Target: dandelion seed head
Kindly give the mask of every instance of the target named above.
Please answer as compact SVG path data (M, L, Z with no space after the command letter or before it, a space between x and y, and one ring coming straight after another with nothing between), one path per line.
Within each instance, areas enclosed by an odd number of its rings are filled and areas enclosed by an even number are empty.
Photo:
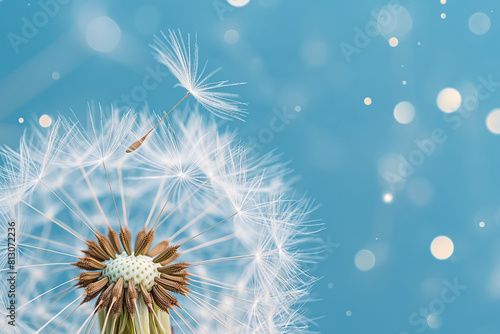
M0 172L0 214L15 219L25 238L17 266L26 266L18 280L21 298L33 312L18 312L19 327L32 332L42 328L53 331L62 322L58 330L75 333L95 311L105 317L109 313L109 327L113 324L115 311L149 315L148 302L156 309L156 316L169 318L176 332L190 330L175 312L179 312L191 327L217 333L231 329L239 333L307 333L311 323L304 314L302 307L315 280L303 266L315 260L320 247L307 248L307 244L315 242L315 223L308 218L315 207L307 197L297 196L287 177L288 169L273 153L257 157L239 145L234 133L221 131L213 117L208 118L192 108L172 116L167 123L162 123L141 150L127 156L123 149L131 138L158 119L153 113L119 113L114 109L99 108L91 112L87 123L73 117L57 119L50 128L36 128L21 139L19 149L3 148L0 153L3 162ZM138 311L126 306L127 300L119 301L131 288L129 280L137 293ZM137 278L127 271L127 261L135 260L134 269L148 268ZM146 239L143 235L154 228L154 238ZM48 306L45 298L62 296ZM76 277L78 287L62 292L73 284ZM5 251L0 250L0 263L5 260ZM130 231L130 237L122 236L121 231ZM178 251L169 251L173 246L179 246ZM79 305L86 297L90 303ZM77 305L79 310L69 314ZM63 310L64 317L56 316Z

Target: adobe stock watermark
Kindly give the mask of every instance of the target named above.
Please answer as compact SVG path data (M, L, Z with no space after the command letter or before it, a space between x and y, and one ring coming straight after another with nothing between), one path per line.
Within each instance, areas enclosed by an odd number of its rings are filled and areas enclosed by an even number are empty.
M416 148L406 155L398 155L399 164L396 171L385 171L383 177L389 188L393 193L397 188L398 183L403 182L408 178L415 173L416 169L424 164L430 156L434 154L439 146L447 141L448 136L443 128L438 127L432 130L429 136L414 141ZM476 94L472 94L465 96L459 109L452 113L443 113L443 121L448 124L452 130L456 131L460 128L466 119L470 117L472 112L478 108L479 102L487 100L497 91L500 86L500 81L494 81L492 75L485 76L478 76L478 82L475 87Z
M353 54L360 54L363 49L367 48L375 37L381 35L381 28L387 28L393 21L397 15L401 12L403 8L401 5L399 0L392 0L383 8L379 12L371 11L371 20L364 25L363 29L356 25L354 28L354 35L352 43L340 42L339 46L344 57L348 63L351 63Z
M142 78L141 83L131 88L128 93L122 93L119 98L115 99L111 104L119 110L124 111L137 108L139 104L144 102L147 98L150 92L154 90L163 82L165 78L169 76L169 72L166 70L166 67L158 63L157 63L154 69L150 66L146 66L145 71L148 73Z
M8 32L7 37L13 50L16 54L20 52L20 47L29 43L32 39L36 37L40 30L47 26L51 18L54 18L60 11L62 5L68 4L70 0L40 0L38 3L39 9L32 15L28 16L23 16L21 19L21 26L18 32Z
M230 12L234 11L235 8L228 3L227 0L213 0L212 5L220 21L224 21L225 19L225 15Z
M453 283L446 279L443 283L445 287L441 291L439 297L432 300L429 303L426 307L421 307L415 312L411 313L408 319L409 325L414 329L409 331L402 331L398 334L409 334L412 332L422 333L429 328L430 317L435 319L445 312L447 308L457 300L468 287L465 285L459 283L458 278L454 278Z

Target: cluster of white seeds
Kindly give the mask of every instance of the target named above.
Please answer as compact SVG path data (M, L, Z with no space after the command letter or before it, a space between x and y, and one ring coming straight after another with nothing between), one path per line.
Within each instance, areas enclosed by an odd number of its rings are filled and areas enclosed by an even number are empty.
M115 259L103 261L106 265L106 267L102 272L102 277L108 277L110 282L117 282L122 276L124 280L124 286L127 287L129 280L132 280L136 288L139 288L141 282L147 290L150 291L154 284L154 278L161 276L157 269L157 268L161 267L161 264L153 262L153 258L143 255L133 256L135 255L128 255L124 252L121 254L117 255Z

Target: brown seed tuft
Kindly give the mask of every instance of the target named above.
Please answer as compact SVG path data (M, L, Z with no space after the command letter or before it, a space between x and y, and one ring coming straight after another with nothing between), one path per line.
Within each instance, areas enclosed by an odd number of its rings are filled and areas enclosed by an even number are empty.
M171 281L167 279L159 277L156 277L154 282L158 284L169 291L180 294L184 295L188 292L190 292L190 291L186 286L187 283L185 284L178 282Z
M119 239L117 232L109 228L108 235L108 236L110 243L114 250L116 254L121 254L122 252Z
M97 242L96 242L92 240L87 240L86 243L88 247L88 249L84 251L83 252L83 253L100 261L103 261L109 259L109 257L102 249Z
M160 267L158 270L163 273L173 275L179 275L183 276L187 275L187 272L183 271L190 266L190 264L185 262L178 262L178 263L170 265Z
M169 244L168 240L164 240L166 241L162 241L159 243L151 250L147 253L148 256L153 257L159 254L166 249L166 248Z
M120 277L120 278L116 283L114 288L112 292L112 297L115 302L112 307L112 310L115 315L122 309L123 305L124 283L123 285L124 281L123 277Z
M167 261L175 255L179 247L179 245L175 246L172 246L168 247L164 250L157 256L153 259L153 262L156 263L160 263L166 261Z
M167 313L169 308L173 308L173 306L179 306L176 298L170 293L165 289L159 285L154 285L152 291L152 295L155 302L158 306L161 309Z
M71 264L83 270L102 270L107 267L105 263L100 262L93 258L89 257L83 257L85 258L78 257L79 261Z
M103 290L106 286L109 281L110 280L106 277L105 277L100 280L96 282L92 283L87 286L85 290L86 290L87 295L95 295Z
M78 282L79 281L77 285L83 287L85 287L91 283L93 283L97 281L102 274L102 272L101 271L97 271L95 272L84 272L80 274L77 278Z
M117 258L116 257L115 254L116 254L108 239L103 235L97 232L95 234L99 244L106 254L113 259Z
M120 232L120 239L124 249L129 257L132 253L131 246L131 232L127 229L125 230Z
M154 239L154 233L153 231L149 231L149 232L144 234L144 236L140 239L138 243L136 241L135 254L134 252L134 256L143 255L148 252L149 248L151 245ZM138 238L142 231L138 234L137 238Z

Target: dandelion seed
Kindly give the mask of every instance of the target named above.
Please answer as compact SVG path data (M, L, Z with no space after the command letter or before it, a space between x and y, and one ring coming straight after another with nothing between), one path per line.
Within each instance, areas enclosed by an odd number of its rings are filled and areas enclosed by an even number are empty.
M127 153L131 153L139 148L153 130L186 98L191 95L206 109L215 115L222 118L229 119L233 118L242 120L246 113L242 107L246 104L237 100L238 95L217 91L220 89L243 84L245 83L230 83L227 81L207 82L220 68L206 75L205 72L207 64L199 72L199 67L198 48L195 35L195 41L192 46L189 33L187 39L187 48L179 30L178 36L174 31L169 30L168 37L162 33L162 38L155 36L154 42L151 46L155 53L155 58L161 63L165 65L178 81L177 85L187 89L186 95L147 132L143 137L136 141L127 149Z

